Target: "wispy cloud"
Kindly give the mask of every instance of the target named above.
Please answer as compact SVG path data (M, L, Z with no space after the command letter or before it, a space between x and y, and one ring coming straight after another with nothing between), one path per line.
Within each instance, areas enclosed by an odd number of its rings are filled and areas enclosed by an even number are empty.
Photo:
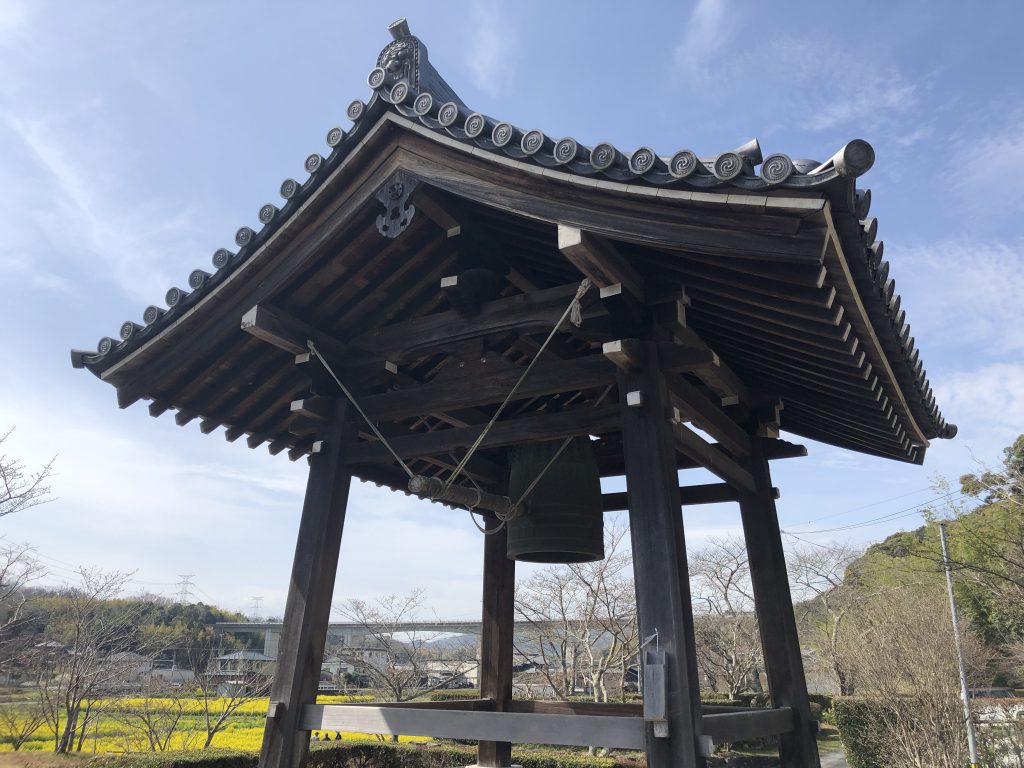
M490 96L497 96L508 90L514 81L520 49L513 24L501 15L498 4L477 0L469 5L468 27L466 31L467 43L465 47L464 63L470 72L475 85Z
M21 34L28 25L29 13L27 4L20 0L0 0L0 46L4 46L13 38Z
M1002 448L1011 443L1024 429L1024 363L997 363L974 370L946 374L936 385L936 396L949 420L958 424L957 443L970 447L977 456L986 458L998 456Z
M902 286L908 318L917 336L928 340L928 345L956 349L983 349L994 355L1024 351L1022 296L1024 292L1024 239L1013 242L991 241L951 240L901 249L898 254L900 283L906 280L910 287Z
M674 61L681 73L692 81L701 82L705 81L710 77L711 63L716 61L716 55L728 42L730 25L727 10L726 0L698 0L688 20L685 34L673 51Z
M999 112L1000 121L995 128L962 135L956 142L947 172L954 181L964 203L972 212L998 216L1024 212L1024 186L1019 182L1024 175L1024 110L1016 110L1007 116Z

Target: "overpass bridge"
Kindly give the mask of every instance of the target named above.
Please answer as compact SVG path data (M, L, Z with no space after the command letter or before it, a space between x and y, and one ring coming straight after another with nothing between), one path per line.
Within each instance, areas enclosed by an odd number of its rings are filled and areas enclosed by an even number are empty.
M366 638L382 631L389 634L398 633L429 633L479 636L481 632L481 622L474 621L433 620L435 621L414 621L391 624L369 625L357 622L333 622L328 625L328 641L350 647L359 647L366 644ZM278 622L220 622L214 625L217 631L227 634L241 634L264 633L264 655L276 659L283 625ZM516 621L514 631L524 631L538 625L525 621Z

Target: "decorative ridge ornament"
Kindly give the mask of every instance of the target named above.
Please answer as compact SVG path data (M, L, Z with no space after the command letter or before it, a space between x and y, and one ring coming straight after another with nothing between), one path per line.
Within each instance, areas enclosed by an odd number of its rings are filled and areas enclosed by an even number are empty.
M409 199L418 184L416 179L403 172L398 171L376 192L376 197L385 206L385 211L377 216L376 225L380 234L389 239L394 239L407 229L416 212L415 206L410 203Z

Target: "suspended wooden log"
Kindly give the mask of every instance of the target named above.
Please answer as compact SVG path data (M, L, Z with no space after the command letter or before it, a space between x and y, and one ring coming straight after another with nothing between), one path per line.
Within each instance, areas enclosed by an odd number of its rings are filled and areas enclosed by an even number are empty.
M451 503L469 508L494 512L504 517L512 514L514 507L512 500L508 497L461 486L453 486L445 487L443 481L438 478L415 475L409 479L408 490L413 494L427 500Z

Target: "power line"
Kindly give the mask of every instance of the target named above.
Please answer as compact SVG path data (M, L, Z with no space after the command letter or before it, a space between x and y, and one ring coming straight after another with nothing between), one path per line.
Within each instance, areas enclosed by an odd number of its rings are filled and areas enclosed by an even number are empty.
M792 524L799 526L806 525L843 516L848 514L877 506L928 491L933 489L929 487L909 492L856 507L839 512Z
M864 521L843 526L825 529L797 531L797 533L806 535L811 534L831 533L857 529L893 521L918 514L921 510L940 500L957 501L964 496L959 491L947 493L916 505Z

